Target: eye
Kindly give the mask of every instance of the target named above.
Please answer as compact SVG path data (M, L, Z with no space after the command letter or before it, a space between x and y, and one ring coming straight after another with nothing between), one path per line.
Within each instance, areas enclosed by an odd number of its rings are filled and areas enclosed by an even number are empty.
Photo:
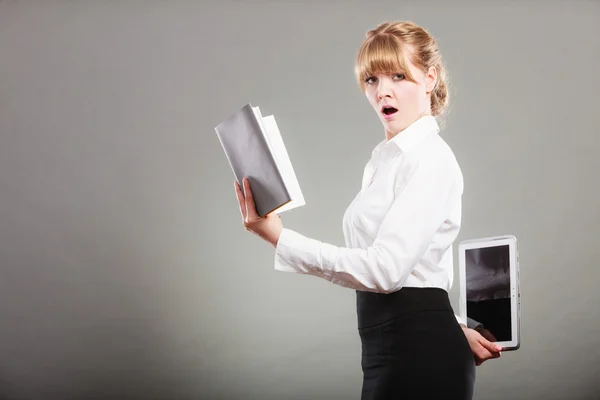
M368 77L365 81L365 83L370 85L371 84L375 82L376 78L374 77Z
M396 74L394 76L395 81L396 80L401 80L405 79L405 75L400 73Z

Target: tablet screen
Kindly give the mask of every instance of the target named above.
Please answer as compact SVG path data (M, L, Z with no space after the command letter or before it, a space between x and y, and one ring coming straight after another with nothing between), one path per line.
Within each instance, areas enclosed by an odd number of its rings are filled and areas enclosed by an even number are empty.
M466 298L466 308L467 318L472 320L471 323L482 324L485 330L480 333L490 341L511 341L511 301L510 278L510 256L509 245L498 246L470 249L465 250Z

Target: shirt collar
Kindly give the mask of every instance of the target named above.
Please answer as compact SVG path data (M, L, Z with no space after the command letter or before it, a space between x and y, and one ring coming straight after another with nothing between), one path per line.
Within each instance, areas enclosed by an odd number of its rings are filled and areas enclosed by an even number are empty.
M377 145L375 152L379 152L383 147L395 146L403 152L407 152L415 148L427 138L430 134L439 132L439 127L434 116L428 115L420 118L389 140L385 139Z

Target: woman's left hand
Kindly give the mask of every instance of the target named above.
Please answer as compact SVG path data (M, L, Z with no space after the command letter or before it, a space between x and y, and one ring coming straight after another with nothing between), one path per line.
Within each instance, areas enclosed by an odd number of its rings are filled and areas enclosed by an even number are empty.
M484 362L489 359L497 358L501 356L502 347L488 340L475 330L467 327L465 325L461 324L464 333L468 341L475 360L476 366L480 366Z
M243 178L243 183L244 189L243 192L236 180L234 184L244 225L246 229L272 244L276 248L283 226L280 218L274 211L264 217L260 217L257 212L253 196L247 178Z

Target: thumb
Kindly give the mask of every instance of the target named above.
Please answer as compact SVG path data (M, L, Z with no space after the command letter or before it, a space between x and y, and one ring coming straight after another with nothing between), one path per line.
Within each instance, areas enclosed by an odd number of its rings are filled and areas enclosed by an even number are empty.
M260 218L256 210L256 207L252 191L251 190L249 180L245 177L243 181L244 194L245 198L246 216L249 222L253 221Z

